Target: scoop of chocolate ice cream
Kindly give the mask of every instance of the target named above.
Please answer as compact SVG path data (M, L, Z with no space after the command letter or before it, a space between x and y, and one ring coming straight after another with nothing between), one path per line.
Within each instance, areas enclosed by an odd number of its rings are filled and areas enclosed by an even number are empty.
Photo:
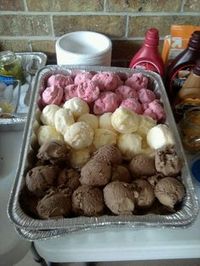
M73 169L70 169L64 168L59 174L57 182L58 184L58 186L64 186L69 188L73 191L72 192L80 186L80 184L79 180L80 176L79 172Z
M151 207L155 199L154 191L153 188L146 180L142 179L138 179L133 182L133 185L135 193L135 197L137 206L142 208L146 208Z
M165 176L175 176L179 174L181 170L182 166L181 161L176 152L174 147L172 146L167 146L156 150L155 155L155 166L157 171L161 173Z
M77 188L74 192L72 196L72 204L73 212L77 215L94 216L98 216L102 214L104 210L105 204L104 206L103 194L101 190L99 188L86 185L82 185Z
M105 186L103 190L104 196L104 200L106 205L114 214L119 215L126 215L130 214L134 211L135 205L134 192L130 184L124 182L114 181Z
M59 172L59 168L55 166L49 165L45 165L41 166L37 166L28 171L26 175L26 184L28 189L34 194L38 196L43 196L48 189L54 185L57 178Z
M160 180L160 179L164 177L163 175L159 174L155 174L155 175L148 177L147 180L151 185L154 189L156 185Z
M52 163L53 164L59 164L64 162L67 163L69 154L69 150L67 146L63 143L59 141L53 140L52 141L46 142L41 146L38 152L37 157L39 160L44 161L48 161Z
M138 154L133 157L129 165L129 167L130 171L133 176L133 177L148 176L154 175L156 173L155 164L155 160L153 156L153 158L143 154Z
M173 177L165 177L159 181L155 187L155 190L154 190L156 198L160 201L160 203L164 205L173 209L176 204L182 201L184 196L185 196L185 188L183 184L180 181Z
M122 156L120 151L116 146L112 145L105 145L101 147L94 153L93 159L94 157L97 160L108 162L112 164L121 164L122 160Z
M39 202L38 201L37 210L39 217L43 219L47 219L53 217L57 217L57 218L69 216L71 213L72 208L71 199L71 195L68 191L67 189L52 189L48 191L48 192Z
M133 180L132 179L128 169L125 166L121 165L114 165L112 168L112 175L111 180L114 181L119 181L129 183Z
M81 172L80 183L83 185L102 186L106 185L110 180L111 178L111 166L108 162L104 161L100 161L95 159L91 159L82 167Z

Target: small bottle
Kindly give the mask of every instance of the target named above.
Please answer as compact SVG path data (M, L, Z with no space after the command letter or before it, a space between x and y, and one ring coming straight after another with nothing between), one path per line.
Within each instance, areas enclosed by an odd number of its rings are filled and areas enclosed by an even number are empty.
M200 58L200 31L194 31L189 41L188 46L185 50L180 53L177 57L173 59L167 69L166 78L166 87L168 94L170 102L174 105L174 101L176 100L178 92L182 87L185 81L196 64Z
M132 59L129 66L131 68L141 68L153 71L159 73L162 77L164 74L164 64L160 54L158 50L159 40L159 33L157 29L155 28L150 28L146 33L144 42L142 46Z

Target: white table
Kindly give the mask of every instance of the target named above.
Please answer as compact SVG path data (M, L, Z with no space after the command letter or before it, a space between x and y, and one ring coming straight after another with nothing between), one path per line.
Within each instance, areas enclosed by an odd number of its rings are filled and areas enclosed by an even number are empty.
M193 225L184 229L157 229L153 228L149 229L132 230L124 228L125 229L91 230L87 232L72 233L65 236L49 240L43 240L35 241L35 247L38 252L46 261L57 262L72 262L95 261L149 260L154 259L167 259L190 258L200 258L200 214ZM0 170L4 178L0 180L0 187L3 191L6 184L11 183L17 163L18 151L20 147L22 132L5 132L0 134L0 146L4 146L3 150L5 158L10 159L9 161L4 161L5 167ZM197 193L200 199L200 183L194 180ZM16 234L13 243L18 243L19 239ZM10 232L4 232L5 236ZM10 230L10 226L8 228L4 230ZM21 242L26 243L26 241Z

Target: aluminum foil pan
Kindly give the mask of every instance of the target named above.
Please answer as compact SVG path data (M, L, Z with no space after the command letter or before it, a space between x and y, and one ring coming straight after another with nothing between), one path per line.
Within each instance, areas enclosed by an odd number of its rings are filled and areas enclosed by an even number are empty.
M161 79L159 75L153 72L139 69L135 70L123 68L107 67L64 66L55 66L47 66L39 70L35 80L35 84L31 100L27 121L24 132L23 141L16 177L12 189L8 206L8 215L10 219L15 225L21 229L30 231L47 230L55 230L59 229L72 230L72 229L79 230L85 228L92 228L103 227L108 228L114 226L128 226L132 228L149 227L182 227L191 224L197 216L199 207L197 197L196 197L189 169L178 131L173 116L166 92ZM51 75L56 73L71 74L81 70L82 71L93 71L97 72L104 71L114 72L122 74L130 74L139 72L148 77L152 83L155 93L160 95L167 117L166 123L169 125L174 137L176 144L176 148L178 155L183 160L182 177L182 182L184 183L186 190L186 195L179 210L175 213L165 215L150 213L143 215L137 215L117 216L105 215L98 217L82 217L66 218L43 220L33 218L23 211L20 205L20 193L24 186L25 181L24 179L27 169L31 167L31 153L34 153L33 147L34 123L38 116L38 108L37 103L39 99L39 93L44 84L45 80Z
M24 74L26 78L26 80L25 84L19 86L19 82L16 82L16 87L14 83L13 101L14 111L12 114L7 115L7 118L4 118L0 117L0 130L3 131L7 131L7 130L11 131L22 130L26 121L28 109L28 106L25 106L22 102L22 98L24 98L24 90L26 90L29 82L30 80L29 73L27 73L27 67L30 63L33 60L37 60L38 64L38 68L41 68L45 66L47 61L47 55L41 52L19 52L21 53L16 53L17 57L19 57L21 60L22 65Z

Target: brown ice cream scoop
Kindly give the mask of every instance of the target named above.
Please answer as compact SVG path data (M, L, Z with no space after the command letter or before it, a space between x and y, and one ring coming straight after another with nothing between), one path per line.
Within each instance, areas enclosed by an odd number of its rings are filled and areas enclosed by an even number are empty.
M64 168L59 174L57 182L58 184L58 186L62 186L70 188L72 191L72 192L80 186L79 177L80 179L80 173L73 169L70 169Z
M183 184L180 181L173 177L165 177L159 181L155 187L155 190L154 190L156 198L160 201L160 203L164 205L173 209L176 204L182 201L185 194L185 188Z
M137 206L142 208L146 208L151 207L155 199L154 191L153 188L146 180L142 179L138 179L133 182L133 186L135 194L135 198Z
M164 176L160 174L155 174L155 175L148 177L147 180L151 185L154 189L156 185L160 180L160 179L164 178Z
M134 191L132 188L130 184L124 182L114 181L105 186L103 190L104 196L104 200L106 205L111 211L112 212L117 215L127 215L131 214L134 210L135 206Z
M38 196L43 196L47 190L55 184L59 172L59 168L55 166L49 165L45 165L41 166L37 166L28 171L26 175L26 185L29 191Z
M81 172L80 183L83 185L99 186L103 186L107 184L110 181L111 177L111 166L108 162L104 161L100 161L95 159L91 159L82 167Z
M176 152L174 147L172 146L167 146L156 150L155 155L155 166L157 171L161 173L165 176L175 176L179 174L181 170L182 166L181 161Z
M111 180L114 181L119 181L129 183L133 180L132 179L128 169L125 166L121 165L114 165L112 168L112 175Z
M120 150L114 145L105 145L101 147L94 153L93 159L94 157L97 160L108 162L112 164L121 164L122 160L122 156Z
M44 161L48 161L53 164L59 164L64 162L67 163L69 154L69 148L63 143L59 141L53 140L52 141L46 142L41 146L38 152L37 157L39 160Z
M57 218L69 216L71 213L72 208L71 199L71 195L66 188L62 190L60 189L52 189L38 202L37 209L38 214L40 218L44 219L53 218Z
M91 186L83 185L77 188L74 192L72 196L72 205L73 211L76 215L93 216L98 216L102 214L103 214L104 209L105 205L104 206L103 192L99 188Z
M150 176L154 175L156 173L155 164L155 160L154 156L153 158L143 154L138 154L133 157L129 165L129 167L130 171L133 176L133 177Z

